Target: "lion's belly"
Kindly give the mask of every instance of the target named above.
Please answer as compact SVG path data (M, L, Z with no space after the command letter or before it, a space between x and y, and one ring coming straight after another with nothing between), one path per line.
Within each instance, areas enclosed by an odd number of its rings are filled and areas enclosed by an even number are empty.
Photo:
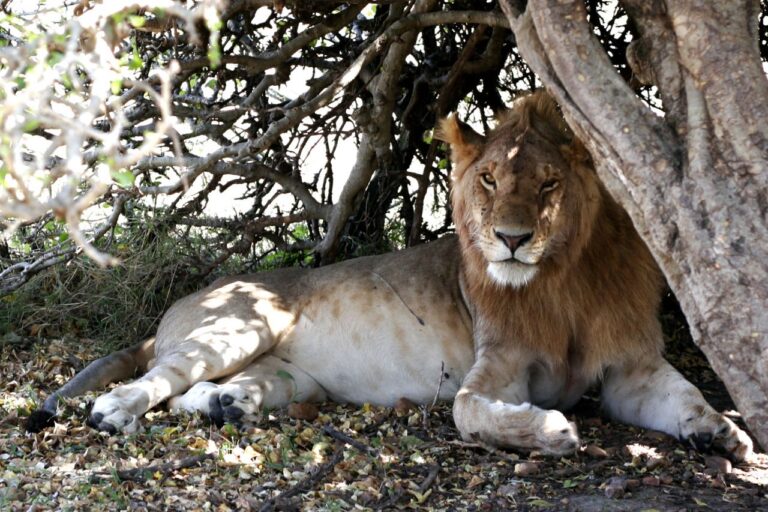
M325 290L302 309L295 326L272 352L277 356L289 360L314 378L326 391L331 399L341 402L393 405L402 396L416 402L430 402L440 388L440 399L452 399L474 359L471 334L466 322L466 312L446 295L440 284L428 283L406 289L394 287L378 274L344 283L331 291Z

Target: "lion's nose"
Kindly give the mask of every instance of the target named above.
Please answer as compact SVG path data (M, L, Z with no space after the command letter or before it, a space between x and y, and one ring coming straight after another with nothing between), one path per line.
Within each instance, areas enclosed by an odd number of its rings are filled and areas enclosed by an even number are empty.
M519 247L523 245L531 239L533 234L532 232L522 234L518 235L510 235L497 230L494 232L496 236L504 242L506 246L510 249L513 254Z

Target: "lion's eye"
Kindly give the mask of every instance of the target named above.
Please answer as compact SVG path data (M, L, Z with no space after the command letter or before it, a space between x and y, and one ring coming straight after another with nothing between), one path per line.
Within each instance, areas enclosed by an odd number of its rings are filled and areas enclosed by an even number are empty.
M543 183L540 189L540 194L543 195L548 193L554 190L559 187L559 183L558 181L553 179L554 180L548 180Z
M495 190L496 186L496 183L494 178L491 174L486 172L480 175L480 180L483 186L489 190Z

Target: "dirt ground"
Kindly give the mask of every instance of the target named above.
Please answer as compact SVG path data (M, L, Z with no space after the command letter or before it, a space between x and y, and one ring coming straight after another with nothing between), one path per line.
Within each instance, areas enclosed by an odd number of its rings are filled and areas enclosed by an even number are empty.
M768 456L759 453L750 464L733 467L722 457L697 453L666 435L617 424L600 417L598 401L587 396L573 412L585 445L577 455L559 459L495 450L461 441L451 419L449 404L418 408L404 401L397 409L327 404L266 412L260 423L239 431L231 427L216 428L201 418L171 415L163 411L148 413L141 434L109 437L83 425L92 395L68 402L55 426L36 435L24 432L24 419L43 396L97 355L90 340L32 340L16 337L0 340L0 510L23 511L48 510L378 510L401 509L438 510L553 510L598 511L768 510ZM708 399L720 410L733 409L727 394L694 346L673 347L671 360L702 388Z

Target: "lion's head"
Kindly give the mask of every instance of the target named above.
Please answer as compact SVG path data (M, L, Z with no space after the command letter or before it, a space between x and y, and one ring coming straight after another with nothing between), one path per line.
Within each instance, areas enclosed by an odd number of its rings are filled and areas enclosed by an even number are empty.
M536 92L517 100L510 109L499 116L498 125L486 136L482 136L452 115L441 122L436 136L450 143L452 164L452 201L455 221L467 262L485 268L486 277L497 285L523 287L549 268L562 268L567 259L576 258L588 239L601 196L598 183L586 152L570 131L560 115L554 102L546 93Z

